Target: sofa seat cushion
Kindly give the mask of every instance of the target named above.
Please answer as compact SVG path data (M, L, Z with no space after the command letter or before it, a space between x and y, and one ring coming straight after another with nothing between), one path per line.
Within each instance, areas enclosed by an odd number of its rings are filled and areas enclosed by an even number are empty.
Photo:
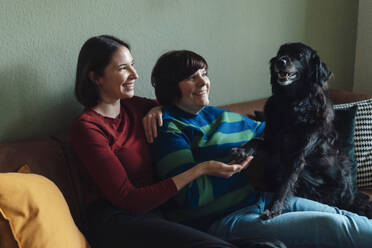
M362 188L364 189L360 189L360 193L361 192L368 195L371 202L372 198L372 188Z
M60 247L83 248L89 247L89 245L84 237L75 224L70 212L69 208L62 194L56 185L51 181L43 176L35 174L11 173L0 173L0 212L3 218L7 220L19 247L37 247L44 248L51 247L56 248Z

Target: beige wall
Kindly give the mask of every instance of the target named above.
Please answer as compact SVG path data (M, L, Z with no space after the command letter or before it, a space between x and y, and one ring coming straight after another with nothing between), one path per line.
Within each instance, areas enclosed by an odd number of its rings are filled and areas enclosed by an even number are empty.
M0 5L0 76L1 93L0 102L0 141L7 141L42 135L48 135L67 130L71 121L81 110L73 95L75 69L78 52L84 41L91 36L105 33L115 35L130 42L140 77L136 85L136 95L154 97L153 90L149 81L152 67L159 56L170 49L190 49L199 53L207 59L210 67L209 73L212 83L211 104L219 105L254 99L270 95L268 62L282 43L292 41L303 41L313 46L337 74L332 86L348 89L352 89L352 72L355 28L353 25L356 14L355 1L345 0L140 0L110 0L106 1L92 0L1 0Z

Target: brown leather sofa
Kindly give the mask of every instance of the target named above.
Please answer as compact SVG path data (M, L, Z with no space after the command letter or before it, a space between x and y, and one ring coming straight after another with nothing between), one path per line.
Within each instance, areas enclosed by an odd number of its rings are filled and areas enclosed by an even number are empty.
M70 208L71 213L77 225L80 226L81 222L83 207L82 194L83 194L79 178L75 160L70 151L70 145L67 133L46 137L42 137L31 139L5 143L0 143L0 172L14 172L24 164L28 165L33 173L40 174L52 180L59 188L62 192ZM260 100L248 101L222 106L220 107L244 114L253 114L255 110L262 110L266 99L258 99ZM332 99L335 104L350 102L372 98L372 95L353 93L345 91L331 90L330 93ZM369 193L372 197L372 189L363 189L363 191Z

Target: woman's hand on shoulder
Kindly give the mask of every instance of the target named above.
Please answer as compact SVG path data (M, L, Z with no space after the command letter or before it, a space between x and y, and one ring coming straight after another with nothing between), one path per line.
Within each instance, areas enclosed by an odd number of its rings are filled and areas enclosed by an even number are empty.
M253 156L248 156L245 160L240 163L229 163L229 164L213 160L204 162L198 165L202 168L203 172L202 174L212 176L216 176L226 178L228 178L235 174L240 172L248 166L250 162L253 158Z
M156 106L149 110L149 111L145 116L143 119L143 124L147 141L152 144L154 140L157 136L157 128L158 126L162 126L163 122L162 121L162 107L160 106Z

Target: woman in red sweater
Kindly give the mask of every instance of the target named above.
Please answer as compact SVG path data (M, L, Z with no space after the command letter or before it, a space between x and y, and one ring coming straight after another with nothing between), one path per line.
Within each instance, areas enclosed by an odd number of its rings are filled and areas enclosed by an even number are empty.
M242 164L204 163L176 176L160 181L155 177L144 127L149 131L147 135L151 143L152 132L156 136L156 123L161 121L161 110L156 101L134 96L134 84L138 76L134 66L134 61L128 44L112 36L103 35L88 39L81 49L78 60L76 78L75 93L78 100L85 108L82 114L73 123L71 133L73 150L79 161L80 169L86 197L86 236L94 248L107 247L248 247L249 241L235 240L230 243L207 234L179 224L165 220L161 216L160 206L176 194L183 187L193 180L202 175L211 175L223 177L229 177L240 171L248 164L248 159Z

